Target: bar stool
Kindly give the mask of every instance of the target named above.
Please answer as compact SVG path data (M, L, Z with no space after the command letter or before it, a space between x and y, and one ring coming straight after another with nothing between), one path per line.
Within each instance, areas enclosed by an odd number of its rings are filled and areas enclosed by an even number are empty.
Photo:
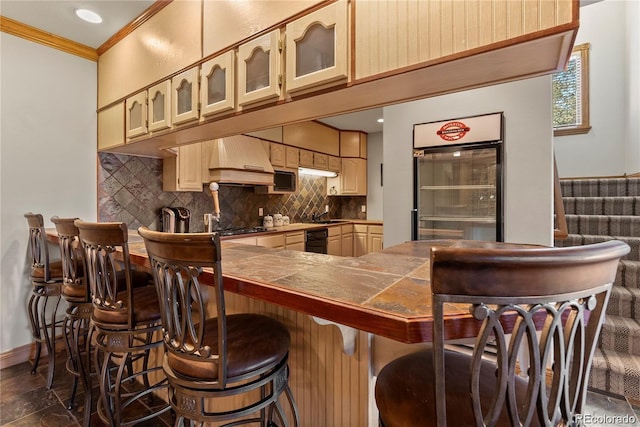
M431 249L431 282L434 319L433 328L433 348L401 357L387 364L379 373L375 388L375 396L380 415L380 424L386 427L403 426L536 426L579 425L587 390L591 365L619 260L631 250L627 244L615 240L589 245L558 248L532 247L525 248L435 247ZM469 354L445 349L446 327L445 306L456 304L450 318L460 317L463 305L467 306L472 317L477 321L475 345Z
M63 278L62 295L68 304L66 311L63 330L63 334L68 354L66 369L73 377L72 389L68 409L73 409L79 379L82 380L85 391L85 396L89 398L89 407L84 409L90 413L91 397L91 390L87 376L90 369L87 340L90 316L92 309L84 273L84 259L79 242L79 231L74 224L75 218L60 218L55 216L50 219L54 223L58 235L61 257Z
M62 264L60 260L50 261L44 226L43 215L29 212L24 215L28 222L31 265L30 277L33 285L28 304L28 313L32 331L32 335L36 345L32 374L36 374L41 354L43 342L48 353L47 382L47 389L51 388L54 376L55 366L56 329L61 329L63 321L57 319L60 304L63 279L62 270Z
M169 381L169 400L177 416L176 426L186 420L200 422L228 422L229 426L256 422L263 426L274 426L276 415L282 425L289 426L279 398L284 393L289 402L295 427L300 424L297 408L288 384L288 361L290 334L284 325L275 319L257 314L226 314L221 265L220 241L217 233L160 233L142 227L137 231L144 239L161 305L165 351L163 368ZM215 317L202 318L207 307L201 288L200 275L205 268L211 270L211 294L215 300ZM229 396L238 396L233 401Z
M128 245L128 231L124 223L94 223L75 220L83 249L92 298L93 309L91 315L92 333L95 338L94 349L94 363L97 368L101 398L98 404L98 414L102 421L110 425L127 426L148 420L170 410L170 406L165 403L141 412L132 408L132 403L154 400L153 394L168 388L167 380L162 371L162 367L150 365L151 353L162 349L160 312L157 294L153 286L133 286L137 280L130 264ZM148 284L152 283L151 275L145 275ZM124 274L124 289L119 283Z

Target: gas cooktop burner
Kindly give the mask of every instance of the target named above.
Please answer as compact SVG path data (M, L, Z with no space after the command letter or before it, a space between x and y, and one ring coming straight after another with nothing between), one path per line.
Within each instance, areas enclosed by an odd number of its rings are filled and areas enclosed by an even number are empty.
M267 228L263 227L253 227L251 228L243 228L231 229L227 229L220 231L219 232L220 236L229 236L254 233L265 232L267 231Z

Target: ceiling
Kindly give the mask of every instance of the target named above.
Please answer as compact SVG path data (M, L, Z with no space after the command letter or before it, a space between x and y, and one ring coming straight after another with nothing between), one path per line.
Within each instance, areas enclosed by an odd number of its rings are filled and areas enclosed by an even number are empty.
M0 0L0 15L39 29L96 49L104 43L113 35L135 19L156 1L154 0L50 0L46 1L20 0ZM370 133L382 132L382 124L376 121L382 117L382 108L319 120L325 123L340 129L360 130ZM74 10L78 8L86 8L98 13L102 16L103 20L102 24L93 24L83 21L75 16ZM581 0L581 6L591 4L602 0Z

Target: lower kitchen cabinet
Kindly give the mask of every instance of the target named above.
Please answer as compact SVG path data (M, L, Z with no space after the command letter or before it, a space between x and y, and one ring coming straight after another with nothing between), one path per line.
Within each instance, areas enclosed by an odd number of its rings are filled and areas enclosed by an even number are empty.
M290 232L284 234L285 242L285 249L291 250L304 251L305 249L305 231L298 231L296 232Z
M343 256L342 251L341 230L341 226L333 226L328 228L327 251L327 255Z
M347 225L341 225L341 255L347 257L353 257L353 244L354 240L353 235L353 227L352 223Z
M353 243L353 256L358 257L367 254L367 225L358 224L354 224Z
M268 248L285 249L285 238L284 234L277 234L277 235L257 237L256 242L258 246L263 246Z
M375 225L368 225L367 242L367 253L377 252L383 250L383 227Z

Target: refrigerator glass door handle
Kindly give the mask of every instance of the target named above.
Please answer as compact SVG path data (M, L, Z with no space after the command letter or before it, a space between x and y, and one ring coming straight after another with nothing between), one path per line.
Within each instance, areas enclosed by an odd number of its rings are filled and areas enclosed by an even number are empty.
M418 240L417 230L418 226L418 209L415 208L410 211L411 219L411 239L414 240Z

